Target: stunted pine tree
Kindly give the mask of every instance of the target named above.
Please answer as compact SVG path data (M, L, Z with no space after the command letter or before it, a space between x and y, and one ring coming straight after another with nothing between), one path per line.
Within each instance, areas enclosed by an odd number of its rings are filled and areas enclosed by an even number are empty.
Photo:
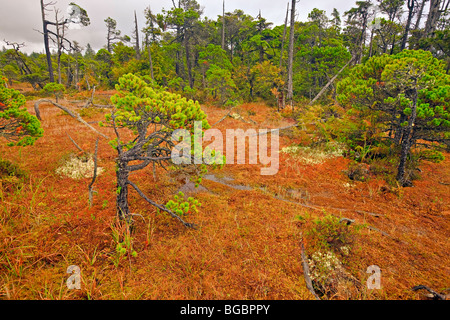
M172 153L175 143L172 138L173 132L178 129L187 129L194 138L196 132L195 125L196 121L202 122L202 129L208 129L209 125L206 119L206 115L200 107L199 103L150 85L140 78L130 73L120 78L116 87L117 93L110 99L115 107L110 115L105 118L114 129L117 138L110 143L117 152L117 214L120 219L130 222L132 217L129 207L128 200L129 185L136 190L138 194L153 206L168 213L173 217L182 222L185 226L192 227L193 225L184 221L178 209L173 212L172 205L161 205L148 198L135 183L129 179L130 174L143 169L152 164L164 167L173 166ZM190 204L186 202L182 205L184 211L189 211ZM123 139L129 133L133 134L131 138L127 140ZM202 164L198 172L206 168ZM189 157L194 155L193 151L191 155L182 155Z
M106 48L109 53L112 53L112 46L115 41L120 40L122 39L120 30L117 30L117 22L113 18L109 17L103 21L105 22L107 29L107 35L106 39L107 41Z
M25 146L34 144L35 140L43 136L43 129L41 128L39 120L35 116L30 114L24 106L26 101L25 97L17 90L6 88L6 80L0 75L0 137L6 138L9 146Z
M406 186L412 185L405 173L406 164L412 147L420 140L450 146L450 113L448 109L450 105L450 76L446 71L446 64L432 56L430 52L419 50L405 50L395 55L384 55L377 57L373 57L364 64L356 66L345 79L337 85L338 99L342 104L349 104L364 113L366 118L370 118L373 126L377 126L386 132L386 137L391 138L395 146L400 149L397 179L401 185ZM432 143L427 147L436 147Z

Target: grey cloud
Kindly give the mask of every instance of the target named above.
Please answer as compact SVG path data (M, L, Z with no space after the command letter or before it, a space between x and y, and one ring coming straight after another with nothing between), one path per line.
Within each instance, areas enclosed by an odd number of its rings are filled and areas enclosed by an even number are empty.
M97 50L103 47L105 43L105 27L104 20L109 16L117 20L119 30L124 34L131 35L133 27L134 10L136 10L140 27L144 26L145 21L144 14L144 9L150 5L154 12L160 12L163 7L168 9L173 5L171 0L79 0L74 2L86 9L91 20L91 25L78 30L69 30L68 38L78 41L83 47L90 43L93 48ZM41 31L42 27L39 0L18 0L10 1L2 0L2 19L0 19L0 42L4 39L17 42L26 42L25 52L43 52L42 35L33 29ZM288 0L258 0L225 0L225 8L228 13L241 8L245 13L256 16L261 9L262 16L277 26L284 22L286 7ZM354 0L337 1L329 0L306 1L302 0L297 7L299 21L305 21L309 12L315 7L327 11L328 16L335 6L342 14L354 5ZM204 9L204 15L211 19L215 19L222 14L222 0L197 0ZM64 14L68 5L74 0L59 0L55 5ZM54 20L54 12L48 12L48 20Z

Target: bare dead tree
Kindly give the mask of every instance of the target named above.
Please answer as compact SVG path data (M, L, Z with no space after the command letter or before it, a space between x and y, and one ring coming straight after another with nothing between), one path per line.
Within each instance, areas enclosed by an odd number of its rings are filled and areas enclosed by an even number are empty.
M292 0L291 16L290 21L290 25L289 48L288 60L287 71L287 99L288 103L292 106L292 109L294 109L293 96L293 70L294 50L294 46L295 24L295 20L296 8L295 10L297 0Z
M133 34L133 36L135 43L136 60L140 60L140 48L139 35L139 31L137 18L136 11L134 11L134 16L135 28Z
M437 25L442 13L445 12L446 8L448 8L448 4L449 3L445 4L445 0L430 0L430 7L428 17L425 26L424 33L423 37L426 38L433 34L436 30ZM441 7L442 4L442 9Z
M48 69L50 82L54 82L54 74L51 57L50 47L49 42L51 34L59 38L57 33L49 30L49 26L55 26L64 25L68 24L72 22L71 18L66 18L63 22L58 22L50 21L46 19L46 13L51 10L47 7L54 6L57 2L49 2L45 3L44 0L40 0L41 12L43 28L44 45L45 49ZM77 11L79 22L81 25L86 26L90 24L90 20L89 19L86 11L82 8L71 2L72 9ZM65 37L63 41L67 41L70 43ZM73 15L76 12L72 12Z
M417 14L417 18L414 26L414 30L418 30L420 26L421 21L423 14L424 9L426 4L429 0L422 0L421 5L420 3L419 8Z
M225 49L225 0L223 0L222 24L222 34L221 47L224 51Z
M283 58L285 43L287 31L287 24L289 16L289 3L288 1L285 19L284 28L282 41L280 54L279 67L281 76L284 77L285 69L284 71L283 64ZM279 100L278 103L278 111L285 108L285 88L283 88L280 93L282 95L281 102L281 104Z
M414 10L416 2L416 0L409 0L407 1L408 13L408 17L406 22L405 29L402 40L401 47L401 51L405 49L408 38L409 33L412 21L412 19L414 15Z

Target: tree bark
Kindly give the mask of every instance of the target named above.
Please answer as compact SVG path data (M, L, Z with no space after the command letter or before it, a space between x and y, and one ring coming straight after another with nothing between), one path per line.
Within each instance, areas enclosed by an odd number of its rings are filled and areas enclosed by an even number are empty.
M149 39L147 34L147 42L148 56L150 68L150 71L152 80L154 80L154 74L152 58L151 48Z
M407 158L410 152L412 146L413 140L413 127L416 119L417 113L418 90L417 89L417 79L415 79L415 90L412 103L411 110L411 115L408 121L408 126L404 129L401 149L400 162L398 167L397 180L402 186L410 186L411 182L406 180L405 174Z
M50 82L54 82L53 66L52 65L51 54L49 46L49 41L48 28L47 30L48 24L45 18L45 9L44 0L40 0L41 7L42 21L43 25L44 45L45 49L48 68L49 76L49 80Z
M121 161L119 158L117 165L118 166L116 174L117 180L117 195L116 199L117 211L117 215L120 220L128 221L130 214L128 203L128 182L129 174L127 162Z
M134 11L135 21L135 43L136 59L139 60L140 60L140 51L139 34L138 25L136 11Z
M282 41L280 54L279 69L282 70L283 56L284 51L285 41L287 30L287 23L289 15L289 3L288 1L286 15L285 19L283 35Z
M407 22L406 22L404 34L402 40L401 47L401 51L403 51L406 47L406 45L409 33L412 20L414 13L415 4L415 0L408 0L407 6L409 11L408 14Z
M221 46L224 51L225 49L225 0L223 0L223 8L222 25L222 37Z
M287 98L288 102L292 107L294 110L293 101L293 67L294 49L294 45L295 23L295 12L296 0L292 0L291 16L290 25L289 48L288 64L287 73L288 73L287 78Z
M438 22L440 15L440 1L442 0L430 0L430 8L427 20L425 27L424 35L424 39L431 35L435 31L437 22Z
M57 66L58 78L58 82L60 85L62 81L61 72L61 65L62 45L62 41L60 31L60 27L58 19L58 10L55 10L56 31L57 53ZM58 99L56 99L56 102L58 102Z
M424 9L425 5L428 1L429 0L422 0L422 2L420 6L420 8L417 14L417 19L414 28L414 30L418 30L420 26L420 24Z
M194 80L192 76L192 65L190 59L189 37L188 35L185 35L185 46L186 62L186 66L187 66L189 86L193 89L194 85Z
M367 26L368 14L366 11L363 16L363 23L362 30L359 41L360 41L359 46L360 44L360 51L356 62L357 64L361 63L363 56L365 46L366 34Z

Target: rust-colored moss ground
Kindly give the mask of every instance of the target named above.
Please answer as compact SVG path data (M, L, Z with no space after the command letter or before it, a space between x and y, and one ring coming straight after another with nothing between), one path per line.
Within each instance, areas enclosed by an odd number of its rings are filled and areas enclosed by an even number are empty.
M379 180L351 183L342 171L347 168L348 160L339 157L318 165L306 165L287 155L280 153L280 169L276 176L260 176L259 166L241 165L227 165L223 170L214 172L218 177L229 176L236 179L230 183L252 186L254 190L238 190L204 179L202 185L209 190L195 195L203 204L198 213L189 215L185 219L198 225L198 230L186 229L165 215L158 214L132 191L130 195L130 205L134 213L142 215L143 219L137 216L133 244L137 257L122 257L118 266L114 266L115 246L112 236L115 218L115 187L114 152L104 139L99 144L99 165L106 170L96 181L93 207L88 206L88 178L76 181L58 176L54 173L60 159L69 153L77 151L68 138L66 132L85 150L94 151L95 137L91 131L53 106L42 104L41 109L45 134L33 147L7 148L3 142L0 146L1 157L15 162L31 174L22 186L2 185L0 202L0 297L4 299L314 299L305 286L300 255L300 240L310 220L329 214L354 219L356 224L365 224L377 229L361 228L350 259L351 272L363 285L368 277L366 270L369 265L379 265L382 271L382 290L367 290L364 285L356 297L336 294L335 299L421 299L420 293L410 291L414 285L424 284L438 291L449 287L449 204L450 158L439 164L425 162L422 166L421 180L415 182L415 187L389 191L386 184ZM272 109L260 104L246 104L236 109L248 122L227 118L218 125L218 129L235 128L273 128L286 126L294 122L282 117ZM160 203L165 203L180 186L159 169L156 182L150 168L131 177L147 194ZM82 290L67 290L66 283L68 265L80 265L82 276ZM213 107L204 107L212 125L229 111ZM298 138L281 135L280 147L302 142ZM90 115L88 121L97 121L105 118L101 112ZM112 138L114 133L108 128L97 128ZM32 102L27 106L33 114Z

